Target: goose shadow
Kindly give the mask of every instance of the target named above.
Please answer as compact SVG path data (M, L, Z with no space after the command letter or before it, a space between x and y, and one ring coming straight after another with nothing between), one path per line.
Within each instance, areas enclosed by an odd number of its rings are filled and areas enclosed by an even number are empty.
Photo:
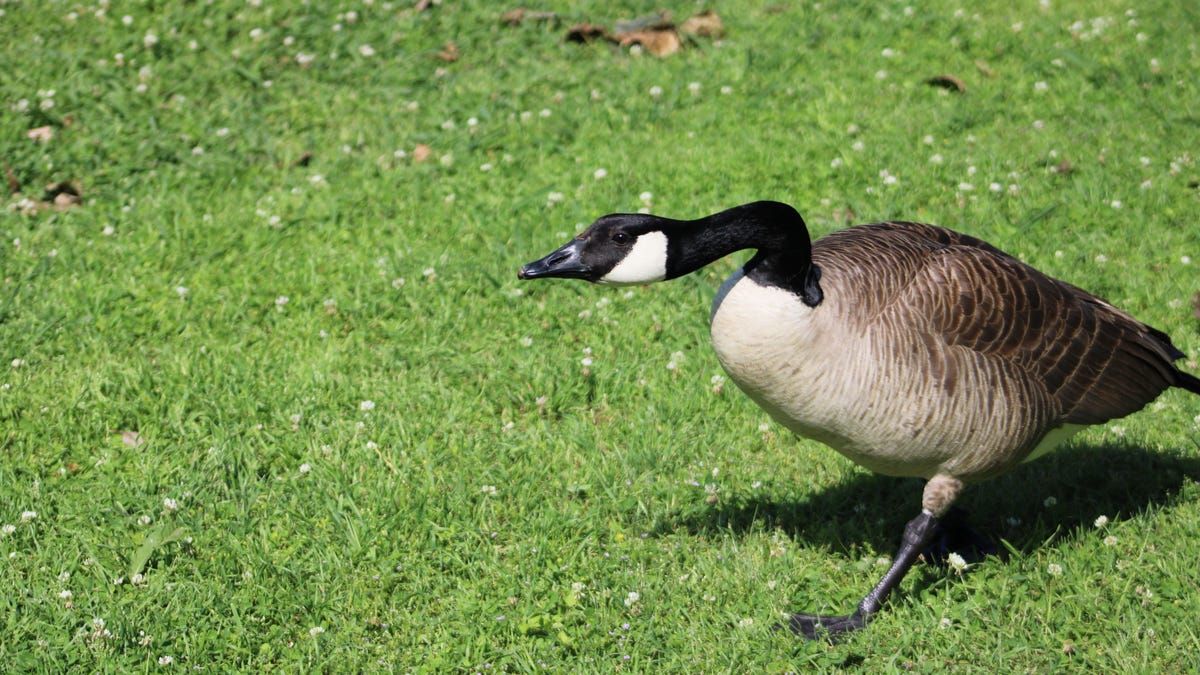
M1200 481L1200 457L1117 444L1068 446L995 479L970 485L957 503L969 525L986 537L1005 541L1016 551L1025 552L1066 539L1073 539L1092 527L1101 514L1112 520L1129 519L1150 509L1171 507L1184 483ZM906 523L919 513L923 481L861 473L840 484L813 493L807 499L778 502L766 496L737 496L691 511L681 510L663 517L654 530L661 535L681 529L695 534L780 529L797 540L838 553L857 555L868 549L879 554L893 554Z

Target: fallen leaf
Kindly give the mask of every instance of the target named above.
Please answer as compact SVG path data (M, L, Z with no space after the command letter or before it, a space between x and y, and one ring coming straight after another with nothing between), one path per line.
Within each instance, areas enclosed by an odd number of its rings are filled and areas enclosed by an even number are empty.
M705 10L684 21L679 27L680 33L712 38L721 38L725 33L725 28L723 22L717 14L711 10Z
M27 137L37 142L47 142L52 139L54 135L54 131L52 127L47 125L45 126L34 128L27 131Z
M15 194L21 192L21 186L14 173L8 163L5 161L4 166L8 186L11 194Z
M457 45L453 42L448 42L444 48L437 53L437 58L445 62L449 63L457 61L459 57L459 51Z
M525 22L547 22L558 23L559 17L556 13L547 11L530 11L523 7L508 11L501 16L501 22L511 27L515 27Z
M80 205L83 202L79 196L64 192L55 196L53 200L54 207L61 210Z
M635 44L641 45L643 49L655 56L660 57L668 56L677 52L682 48L682 42L678 33L674 28L660 29L642 30L618 34L617 38L620 45L625 47Z
M81 190L78 184L74 182L63 181L46 185L45 190L44 201L38 203L38 208L42 210L48 209L65 210L82 204Z
M136 448L144 444L145 440L135 431L125 431L120 431L121 442L128 447Z
M943 88L960 93L965 92L966 86L963 80L953 75L947 74L943 74L928 78L925 82L930 85Z
M1200 292L1197 292L1194 296L1192 300L1192 305L1195 310L1194 314L1195 318L1200 319Z
M414 161L420 163L426 161L432 153L430 146L423 144L417 144L414 149L412 154Z
M417 12L421 12L428 8L431 3L431 0L420 0L415 4L414 8Z
M305 150L293 164L294 167L306 167L310 164L314 154L311 150Z
M1069 174L1073 172L1074 168L1070 162L1066 160L1063 160L1053 169L1055 173L1064 174Z
M671 21L671 16L669 12L659 12L654 14L648 15L630 20L617 21L614 27L614 32L619 36L626 33L632 33L644 30L673 28L674 26Z

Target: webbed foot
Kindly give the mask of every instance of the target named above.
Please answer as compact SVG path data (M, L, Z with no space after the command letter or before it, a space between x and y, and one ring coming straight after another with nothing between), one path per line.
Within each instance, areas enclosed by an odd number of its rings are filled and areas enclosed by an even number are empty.
M810 640L827 640L831 642L836 642L847 637L849 633L859 630L866 626L868 617L859 610L851 614L842 616L828 616L798 613L791 616L787 627L794 633Z

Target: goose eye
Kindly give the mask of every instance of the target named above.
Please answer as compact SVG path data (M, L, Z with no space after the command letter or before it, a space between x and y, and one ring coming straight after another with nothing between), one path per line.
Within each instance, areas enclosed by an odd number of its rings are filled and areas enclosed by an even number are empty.
M623 245L628 243L632 240L632 236L625 232L617 232L612 235L612 241L619 245Z

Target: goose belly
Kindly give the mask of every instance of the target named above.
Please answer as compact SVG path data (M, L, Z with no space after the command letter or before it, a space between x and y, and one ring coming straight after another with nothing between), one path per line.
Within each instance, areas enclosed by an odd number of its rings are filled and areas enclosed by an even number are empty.
M922 354L920 345L904 344L869 327L851 329L845 315L828 302L811 309L792 294L734 274L718 294L711 317L712 344L723 367L738 386L779 423L801 435L826 444L867 469L888 475L929 477L943 471L967 479L999 473L1024 458L1041 437L1037 421L1021 413L1030 408L1021 391L979 386L950 387L932 375L931 354ZM958 379L968 385L972 377Z

